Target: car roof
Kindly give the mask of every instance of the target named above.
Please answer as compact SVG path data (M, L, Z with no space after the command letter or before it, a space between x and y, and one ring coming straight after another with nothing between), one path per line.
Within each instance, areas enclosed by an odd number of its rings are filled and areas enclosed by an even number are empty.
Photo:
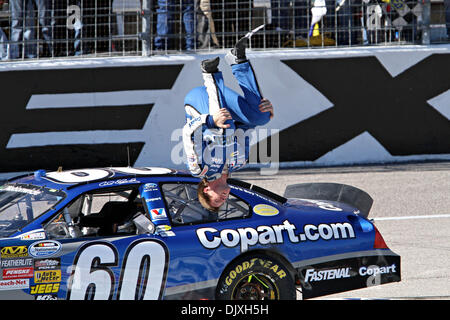
M11 178L7 182L14 183L27 184L65 190L70 189L76 186L113 180L141 177L189 177L193 177L186 171L178 170L161 167L106 167L104 168L90 168L52 171L38 170L33 173Z
M95 184L98 188L100 182L118 180L124 179L123 184L129 184L134 182L131 179L139 177L149 178L158 177L180 177L190 178L198 180L198 178L193 177L188 171L159 167L109 167L105 168L93 168L52 171L48 172L44 170L38 170L33 173L9 179L9 183L27 184L37 186L68 191L78 186L90 186ZM257 192L267 196L283 204L287 199L270 191L240 180L229 178L227 181L233 185Z

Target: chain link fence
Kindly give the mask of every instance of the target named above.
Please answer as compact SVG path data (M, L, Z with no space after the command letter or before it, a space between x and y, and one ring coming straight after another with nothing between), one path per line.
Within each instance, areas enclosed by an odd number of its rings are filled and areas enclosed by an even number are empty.
M263 24L264 28L252 37L249 47L256 49L369 46L448 43L450 33L449 0L304 0L300 1L278 0L228 1L192 0L188 1L178 0L153 1L144 0L0 0L0 57L1 61L78 56L84 57L101 56L118 56L167 54L187 52L204 52L232 47L238 39L254 28Z

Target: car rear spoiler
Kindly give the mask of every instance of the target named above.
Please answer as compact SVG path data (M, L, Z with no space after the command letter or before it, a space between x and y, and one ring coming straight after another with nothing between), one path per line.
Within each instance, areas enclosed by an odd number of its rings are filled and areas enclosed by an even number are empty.
M243 181L231 178L228 178L226 183L241 187L257 192L270 198L282 204L286 203L287 199L286 198L272 192L263 188Z
M333 183L304 183L298 184L288 185L285 190L284 195L285 198L298 198L315 200L334 201L344 203L354 207L361 212L357 215L367 218L372 205L373 201L369 194L362 190L349 185Z

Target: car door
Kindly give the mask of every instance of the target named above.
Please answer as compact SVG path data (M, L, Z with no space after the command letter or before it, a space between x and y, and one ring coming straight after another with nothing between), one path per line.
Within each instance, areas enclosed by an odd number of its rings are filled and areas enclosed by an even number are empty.
M38 299L61 298L72 300L102 300L113 299L124 300L161 299L164 291L168 268L169 254L167 247L158 236L151 234L152 229L144 230L152 225L139 191L139 185L106 188L84 193L51 219L44 228L49 240L42 241L35 246L52 242L60 246L59 252L48 256L41 256L48 261L54 259L52 270L49 265L48 274L52 271L61 272L60 282L53 290L45 288L35 281L29 292ZM134 220L142 221L140 230Z
M199 239L197 231L203 228L219 227L221 224L231 226L242 219L246 219L250 214L248 205L241 200L231 195L226 203L217 214L208 211L202 207L197 198L197 182L188 180L184 181L167 181L154 186L157 193L153 193L150 199L163 199L164 203L155 204L156 201L146 201L147 205L158 207L162 206L165 210L164 226L168 229L164 233L160 233L168 247L170 252L170 261L169 270L164 299L191 299L214 298L216 284L223 270L230 260L234 258L238 252L232 249L225 252L220 252L206 248Z

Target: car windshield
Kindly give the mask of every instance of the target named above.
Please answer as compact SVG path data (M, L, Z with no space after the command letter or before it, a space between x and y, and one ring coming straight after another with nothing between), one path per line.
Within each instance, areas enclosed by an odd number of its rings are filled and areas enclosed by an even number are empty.
M33 220L54 206L63 199L65 198L65 193L59 190L51 189L29 185L19 184L5 184L0 187L0 237L6 237L16 232L25 226Z

